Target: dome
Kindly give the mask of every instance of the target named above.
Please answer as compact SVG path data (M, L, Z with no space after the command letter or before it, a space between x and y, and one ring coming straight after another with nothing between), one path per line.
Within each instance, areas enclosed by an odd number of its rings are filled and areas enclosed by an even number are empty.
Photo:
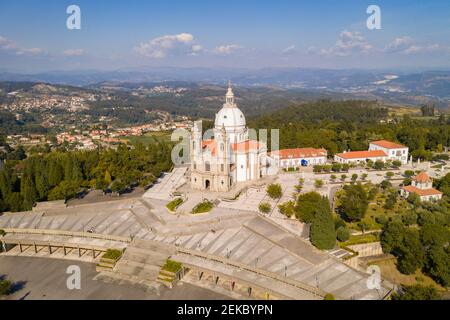
M225 102L222 108L216 115L215 121L215 125L216 129L221 129L223 125L227 131L242 129L244 129L246 125L246 121L244 115L234 102L234 94L230 85L226 94L225 98Z
M240 109L236 107L223 107L216 115L215 122L215 126L217 129L221 129L223 125L227 131L235 129L241 129L246 127L246 121L244 115Z

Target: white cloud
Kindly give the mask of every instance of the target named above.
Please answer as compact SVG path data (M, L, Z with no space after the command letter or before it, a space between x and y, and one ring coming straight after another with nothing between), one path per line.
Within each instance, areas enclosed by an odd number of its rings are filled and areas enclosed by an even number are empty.
M232 53L241 48L242 48L241 46L234 44L227 44L229 45L224 45L218 46L212 51L217 54L228 55Z
M291 45L282 50L282 53L286 54L296 52L297 50L296 46L295 45Z
M192 34L186 33L182 33L175 35L166 35L159 37L153 39L146 42L141 43L136 47L134 49L137 53L143 56L158 59L166 58L165 57L170 54L182 53L195 54L199 53L203 48L199 45L194 43L194 38Z
M339 38L334 46L328 49L324 49L320 50L320 53L325 55L348 56L359 53L367 53L374 48L367 41L360 32L353 32L345 30L340 33Z
M9 39L2 36L0 36L0 50L15 50L17 47L16 43L13 41Z
M68 56L80 56L84 54L85 53L84 49L68 49L63 51L63 55Z
M405 36L401 37L395 39L385 47L383 51L387 53L413 54L418 53L442 51L448 51L449 49L441 46L438 44L418 44L415 40L410 37Z
M2 51L6 51L14 53L19 56L26 55L37 55L43 53L43 50L40 48L22 48L18 47L16 43L12 40L2 36L0 36L0 50Z
M29 49L20 49L16 51L16 54L19 55L37 55L43 53L43 50L40 48L31 48Z

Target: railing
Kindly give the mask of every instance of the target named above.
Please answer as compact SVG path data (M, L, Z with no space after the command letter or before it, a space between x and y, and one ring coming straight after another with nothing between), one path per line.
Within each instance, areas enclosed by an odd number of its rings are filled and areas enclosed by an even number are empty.
M79 237L97 239L115 241L130 243L133 239L131 237L127 237L111 235L106 235L102 234L85 232L67 231L63 230L41 229L31 229L9 228L2 229L7 233L18 234L28 234L51 235L62 236Z
M318 288L302 283L298 281L283 277L275 273L252 267L248 265L230 260L230 259L223 258L205 253L181 247L177 247L177 252L206 259L217 262L251 272L262 275L266 277L274 279L283 283L297 288L305 291L319 297L323 298L326 293L322 290Z

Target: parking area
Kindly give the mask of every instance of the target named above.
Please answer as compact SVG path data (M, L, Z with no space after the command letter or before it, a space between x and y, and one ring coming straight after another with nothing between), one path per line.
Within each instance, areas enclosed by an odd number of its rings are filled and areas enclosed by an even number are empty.
M114 300L124 299L131 300L136 299L159 300L166 300L187 299L191 300L202 299L210 300L213 299L230 299L229 297L213 291L186 283L180 283L174 289L170 290L164 287L160 290L159 295L153 292L149 292L138 286L129 284L121 284L107 283L94 279L97 274L95 270L95 264L85 262L61 260L42 258L20 257L0 256L0 277L6 277L14 282L14 292L4 298L8 300L40 300L51 299L74 300L97 300L101 299ZM66 273L67 268L72 265L79 266L81 271L81 289L68 290L66 283L70 275Z

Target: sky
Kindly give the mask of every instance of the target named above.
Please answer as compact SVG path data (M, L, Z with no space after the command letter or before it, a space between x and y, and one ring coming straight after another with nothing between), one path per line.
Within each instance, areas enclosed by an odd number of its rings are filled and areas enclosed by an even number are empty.
M129 0L125 1L107 0L68 1L64 0L16 0L12 1L0 1L0 70L27 72L36 72L62 70L133 70L148 67L262 68L269 67L311 67L341 69L348 68L371 69L408 68L450 69L450 1L444 0L344 0L294 0L239 0L218 1L214 0ZM70 5L77 5L80 9L81 29L68 30L66 22L70 15L66 11ZM369 5L376 5L380 8L381 29L368 29L366 21L372 15L367 13Z

